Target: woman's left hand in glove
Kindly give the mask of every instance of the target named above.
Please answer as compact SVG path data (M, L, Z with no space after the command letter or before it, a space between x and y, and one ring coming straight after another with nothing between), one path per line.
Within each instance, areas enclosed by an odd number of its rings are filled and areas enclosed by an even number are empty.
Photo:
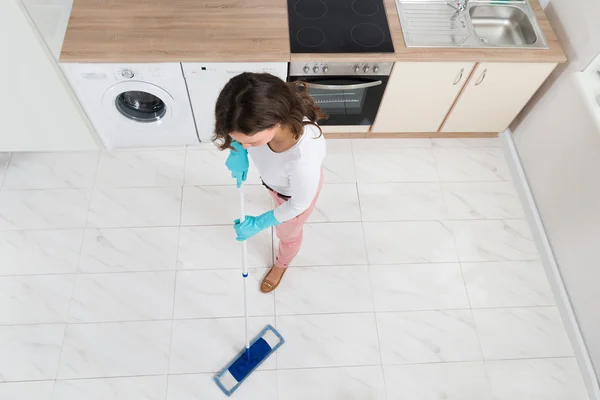
M234 221L234 228L237 235L236 241L244 241L257 234L264 229L281 224L275 217L273 209L259 216L245 216L243 223L238 219Z

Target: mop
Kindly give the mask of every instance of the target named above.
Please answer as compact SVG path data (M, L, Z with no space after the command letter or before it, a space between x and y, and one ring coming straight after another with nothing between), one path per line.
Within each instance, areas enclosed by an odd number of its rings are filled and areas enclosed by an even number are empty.
M246 241L242 241L242 258L244 293L245 345L245 349L240 352L229 364L214 377L214 381L225 394L229 397L239 387L248 376L285 342L283 338L271 325L267 325L250 343L248 333L247 289L248 268L247 265L247 248ZM245 218L243 185L239 188L241 216L240 221L241 223Z

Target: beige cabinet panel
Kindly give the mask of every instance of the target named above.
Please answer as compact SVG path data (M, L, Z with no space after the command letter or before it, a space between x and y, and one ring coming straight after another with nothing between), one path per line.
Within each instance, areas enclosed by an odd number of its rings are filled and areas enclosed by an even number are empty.
M430 62L397 62L394 67L380 108L372 130L374 132L437 132L474 67L475 63L469 62L450 62L446 63Z
M441 130L443 132L501 132L505 130L531 98L557 65L554 63L481 63L477 67L471 78L455 104Z

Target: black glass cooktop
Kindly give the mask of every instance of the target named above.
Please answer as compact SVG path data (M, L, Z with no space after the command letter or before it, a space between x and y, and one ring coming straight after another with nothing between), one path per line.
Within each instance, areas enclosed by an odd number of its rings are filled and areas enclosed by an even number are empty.
M383 0L288 0L288 9L291 49L291 53L359 53L390 52L394 51L384 6Z

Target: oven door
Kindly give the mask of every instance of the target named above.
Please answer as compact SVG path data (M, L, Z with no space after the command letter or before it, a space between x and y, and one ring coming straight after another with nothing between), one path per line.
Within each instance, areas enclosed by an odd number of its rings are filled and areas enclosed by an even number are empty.
M389 76L350 77L342 76L329 76L307 77L290 77L290 81L300 81L305 82L310 94L316 103L329 118L318 123L321 125L372 125L377 114L388 80Z

